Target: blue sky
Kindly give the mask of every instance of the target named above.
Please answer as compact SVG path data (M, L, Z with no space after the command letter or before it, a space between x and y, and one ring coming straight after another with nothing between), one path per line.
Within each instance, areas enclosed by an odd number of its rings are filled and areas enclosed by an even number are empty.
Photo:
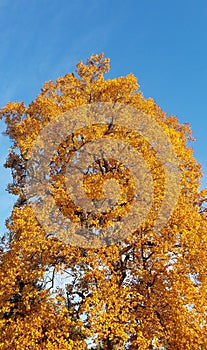
M80 59L85 60L93 53L99 53L103 51L111 60L111 70L109 77L117 77L132 72L137 76L142 91L145 97L153 97L165 112L178 116L180 122L190 122L194 135L197 140L194 145L195 155L204 170L203 186L207 185L206 137L207 123L206 103L207 99L207 0L201 0L155 0L132 0L126 1L110 0L59 0L0 0L0 103L1 107L9 101L23 101L27 104L32 101L39 92L44 82L50 79L54 80L59 76L75 70L75 65ZM4 230L4 221L9 215L14 199L4 191L11 178L9 170L3 168L10 142L6 137L0 136L1 151L0 156L0 193L1 197L0 216L0 231ZM0 127L3 132L4 124L1 122Z

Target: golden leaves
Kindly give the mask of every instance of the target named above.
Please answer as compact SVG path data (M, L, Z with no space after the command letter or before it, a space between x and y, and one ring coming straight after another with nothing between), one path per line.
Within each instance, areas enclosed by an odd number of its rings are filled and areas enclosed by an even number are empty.
M91 55L86 64L79 62L76 71L79 75L69 74L57 79L56 83L50 81L46 83L37 98L27 107L22 103L9 103L1 109L0 116L5 118L8 134L14 142L9 155L6 166L12 168L14 184L9 187L13 194L19 195L19 199L7 223L9 234L1 254L0 277L0 330L1 334L0 349L74 349L85 349L90 336L103 348L149 349L163 346L170 350L207 348L207 320L206 316L207 268L206 250L207 244L206 190L199 191L201 169L186 142L192 137L189 125L181 125L175 117L166 115L152 98L146 100L138 90L139 86L133 74L104 81L104 73L109 72L109 60L102 55ZM96 202L97 206L106 198L116 202L111 211L107 205L104 215L98 212L88 217L71 199L65 179L66 167L71 156L86 144L102 137L105 141L115 139L125 142L141 154L149 169L153 183L153 199L149 214L137 230L132 230L128 236L108 246L86 249L76 246L65 244L38 222L32 206L24 195L26 168L34 142L42 129L61 114L79 106L112 101L115 107L118 103L131 106L146 114L159 125L172 145L180 171L181 183L181 192L175 209L165 226L158 230L153 230L153 225L166 192L166 177L164 166L152 145L131 126L131 131L122 125L102 124L76 130L59 144L50 162L50 193L55 199L57 206L71 221L85 223L94 228L110 225L126 214L133 205L135 181L129 168L122 162L112 157L93 160L83 175L83 188L87 198ZM43 190L44 183L38 185L37 194ZM97 230L93 236L98 240ZM150 136L155 131L149 128ZM126 125L129 118L126 112ZM42 209L42 218L46 215ZM38 206L43 208L40 200Z

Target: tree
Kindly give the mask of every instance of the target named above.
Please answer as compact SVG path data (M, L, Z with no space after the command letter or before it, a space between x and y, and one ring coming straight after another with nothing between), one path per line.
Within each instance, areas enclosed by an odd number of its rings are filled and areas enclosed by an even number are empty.
M207 244L206 189L200 190L201 178L201 167L197 162L189 145L193 138L188 124L181 125L175 117L166 115L152 99L145 99L139 90L139 86L134 75L105 80L103 75L109 71L109 60L103 54L90 56L85 65L79 61L75 74L67 74L55 82L50 81L45 84L37 98L28 106L21 102L9 102L0 112L7 125L6 133L12 142L6 165L12 171L13 183L8 186L8 191L19 197L7 222L8 234L3 236L1 246L0 285L0 322L1 334L0 349L84 349L88 348L109 350L120 349L203 349L207 347L207 274ZM79 192L75 191L77 164L82 147L89 155L96 140L100 141L102 156L94 156L93 162L89 161L82 175L84 191L97 210L83 209L77 204ZM74 113L83 119L83 111L90 122L90 126L75 128L67 136L60 135L57 122L59 116L66 116L61 121L61 131L68 128L67 122L72 120ZM79 227L79 231L68 230L64 222L44 210L51 205L50 198L54 198L55 205L70 222ZM122 224L122 220L135 205L136 185L144 192L143 209L139 215L139 208ZM136 171L129 167L140 157L135 158L133 149L140 154L147 164L136 179ZM114 141L126 144L118 160L115 151L106 151L104 145L114 145ZM139 133L135 128L127 129L129 117L131 122L145 124L149 138L145 137L146 129ZM124 110L125 124L118 125L113 118L114 111L120 115ZM73 159L73 171L66 181L68 159ZM43 164L49 153L52 157L48 166L49 171L45 176ZM134 228L133 220L144 213L144 219ZM167 153L171 157L163 159L164 145L159 149L164 137ZM122 235L118 229L113 236L109 234L112 226L122 227ZM165 217L160 225L156 225L156 216ZM74 199L69 196L67 186L72 186ZM106 123L96 122L105 113ZM47 138L47 151L42 136L38 139L41 133ZM54 142L58 142L55 152L51 153ZM124 162L127 156L131 157L127 166ZM147 190L153 182L153 193ZM59 234L54 234L54 221ZM153 143L148 139L159 136ZM45 192L46 179L50 185ZM63 239L70 233L71 240ZM106 206L103 198L108 195ZM176 178L179 173L179 186ZM95 123L90 121L95 116ZM164 200L168 193L168 201Z

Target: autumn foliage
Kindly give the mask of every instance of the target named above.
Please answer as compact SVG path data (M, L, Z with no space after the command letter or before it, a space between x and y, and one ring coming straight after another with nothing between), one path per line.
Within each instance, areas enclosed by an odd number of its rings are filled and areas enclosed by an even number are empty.
M8 186L9 192L17 195L17 201L7 222L8 233L2 237L0 256L0 349L5 350L71 349L75 350L92 348L98 350L133 349L202 350L207 349L207 220L206 202L207 190L200 190L201 180L201 167L194 158L192 149L188 146L193 139L189 125L181 125L175 117L166 115L153 100L144 98L134 75L104 80L104 74L110 70L109 60L102 55L90 56L85 65L80 61L76 67L76 72L46 83L35 100L28 107L22 102L10 102L0 110L0 114L6 124L6 132L12 143L5 166L12 170L13 183ZM155 217L165 195L164 176L163 168L154 151L143 137L116 125L96 125L91 129L82 130L81 140L75 132L61 143L51 163L51 192L64 214L83 226L87 224L92 227L106 226L114 220L120 220L133 204L133 178L128 168L113 159L99 159L93 165L93 171L86 174L84 178L85 191L91 200L101 200L103 196L103 182L115 178L120 184L121 196L115 212L107 211L103 217L97 214L89 218L69 199L64 184L65 164L67 158L84 144L97 137L108 139L114 138L123 140L141 152L150 169L154 186L154 198L151 210L141 225L120 240L88 249L78 244L69 244L55 235L49 234L46 228L38 221L31 202L24 190L27 174L27 165L31 155L31 149L41 130L63 113L86 104L110 103L133 107L146 114L162 128L172 145L175 153L180 176L180 183L178 199L171 216L165 225L157 230L152 229Z

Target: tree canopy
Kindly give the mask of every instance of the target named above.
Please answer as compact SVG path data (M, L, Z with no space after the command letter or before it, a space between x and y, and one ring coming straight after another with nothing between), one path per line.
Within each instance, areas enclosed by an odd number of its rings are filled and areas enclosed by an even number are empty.
M202 171L193 154L193 149L189 146L193 139L189 124L180 124L176 117L166 115L152 98L145 99L140 91L136 77L132 74L112 79L103 78L110 68L110 60L102 54L91 56L86 63L78 62L75 72L45 83L39 95L27 106L22 102L10 102L0 110L0 115L6 122L6 132L12 143L5 166L11 169L13 182L7 186L10 193L18 196L7 225L8 233L2 237L0 255L0 349L35 349L101 349L105 350L126 349L140 349L195 350L207 348L207 215L206 207L207 189L200 190ZM84 204L89 200L94 204L93 210L81 208L76 187L76 162L84 146L87 154L93 154L93 145L97 146L98 141L101 155L89 159L85 171L81 168L83 188L86 198ZM67 226L53 214L49 215L45 208L51 207L50 197L63 216L79 230ZM76 118L84 120L80 127L68 129L75 113ZM112 115L113 110L117 115L124 115L125 123L117 124ZM139 173L136 167L129 168L133 161L142 167L143 159L146 164ZM119 145L124 145L118 160L114 142ZM131 217L129 213L135 207L135 198L143 205L140 213L138 204ZM73 172L67 175L69 159L73 159ZM176 173L171 170L172 152L176 165ZM156 216L168 218L156 226ZM61 136L58 127L59 116L65 116L61 120ZM52 155L46 167L42 167L43 161ZM145 122L146 127L139 133L135 126L139 123L140 131ZM113 227L121 227L123 231L114 231L109 235ZM137 185L142 195L136 197ZM105 123L99 119L105 113ZM45 192L45 180L50 184ZM72 185L73 198L68 193ZM152 137L161 135L153 143ZM83 152L82 163L87 159ZM125 165L127 156L131 160ZM136 227L136 220L139 216L139 222ZM163 147L159 147L164 138ZM103 201L107 194L107 203ZM179 177L179 185L175 178ZM46 142L42 141L45 134ZM167 210L161 213L162 208Z

